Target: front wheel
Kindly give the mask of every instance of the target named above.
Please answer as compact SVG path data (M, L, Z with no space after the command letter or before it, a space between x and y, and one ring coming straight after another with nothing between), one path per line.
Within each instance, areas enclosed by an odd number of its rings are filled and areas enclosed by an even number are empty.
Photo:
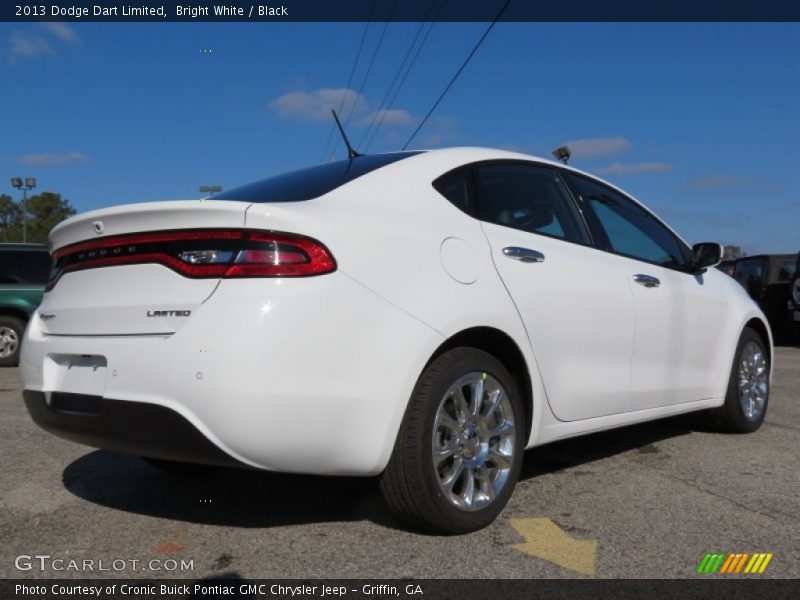
M762 424L766 414L769 398L769 382L770 368L766 342L759 333L750 328L745 328L738 343L724 405L708 412L711 426L717 430L736 433L748 433L756 431Z
M387 503L401 519L416 528L442 534L458 534L477 530L492 522L507 503L519 475L524 447L525 419L519 393L513 379L503 365L490 354L471 348L456 348L441 355L426 368L415 387L388 466L381 478L380 486Z

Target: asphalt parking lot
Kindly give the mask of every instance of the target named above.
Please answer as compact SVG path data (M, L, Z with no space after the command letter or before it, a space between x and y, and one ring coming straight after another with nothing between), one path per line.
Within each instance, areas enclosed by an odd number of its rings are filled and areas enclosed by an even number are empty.
M563 442L528 451L519 486L502 516L488 529L463 537L433 537L405 531L384 506L374 481L217 470L195 478L175 478L159 473L136 458L75 445L44 433L31 422L21 401L18 369L0 369L0 506L0 577L80 577L84 576L295 578L377 577L453 578L606 577L620 578L703 577L800 577L800 396L800 348L779 348L768 415L763 428L753 435L724 435L707 431L697 416L685 416ZM695 569L707 552L766 552L775 555L762 575L696 575ZM51 555L65 570L16 570L19 555ZM68 561L101 560L110 571L97 572L70 570ZM169 560L192 562L192 571L172 570ZM155 558L162 570L142 570Z

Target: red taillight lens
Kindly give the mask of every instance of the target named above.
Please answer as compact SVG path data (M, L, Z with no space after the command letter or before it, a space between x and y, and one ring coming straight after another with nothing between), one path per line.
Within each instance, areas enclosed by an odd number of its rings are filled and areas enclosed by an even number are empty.
M51 289L63 273L102 267L151 263L160 264L190 278L283 277L297 277L319 275L335 271L336 263L328 249L318 241L304 236L280 232L241 230L193 230L189 231L171 231L115 236L82 242L62 248L54 253L55 263L47 289Z
M318 275L334 271L336 267L333 257L324 245L317 241L306 237L268 232L251 232L232 265L228 267L224 277L273 277Z

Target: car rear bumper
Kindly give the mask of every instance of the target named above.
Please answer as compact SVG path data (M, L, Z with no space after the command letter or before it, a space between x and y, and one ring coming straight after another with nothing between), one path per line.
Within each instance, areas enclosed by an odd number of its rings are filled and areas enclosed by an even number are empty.
M429 356L443 340L440 334L339 272L326 276L293 280L224 280L211 298L198 307L176 333L126 336L102 335L78 336L45 334L35 313L22 344L21 373L31 416L44 428L79 443L153 457L216 464L223 462L282 472L353 475L375 475L387 465L410 394ZM98 406L99 416L73 415L52 406L53 393L59 401L64 393L75 394Z
M81 394L53 393L25 390L23 396L27 408L35 423L50 433L77 443L136 455L168 460L225 466L248 467L230 456L213 443L185 418L175 411L160 405L116 400Z

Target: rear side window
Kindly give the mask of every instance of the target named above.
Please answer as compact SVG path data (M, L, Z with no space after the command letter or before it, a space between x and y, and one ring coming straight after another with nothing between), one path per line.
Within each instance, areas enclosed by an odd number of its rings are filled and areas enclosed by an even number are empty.
M580 219L568 191L556 171L550 167L518 163L492 163L477 166L476 171L481 193L479 205L479 215L482 220L517 229L586 244L589 240L580 224Z
M45 251L35 251L1 250L0 255L0 284L11 284L44 285L48 280L52 262L50 255Z
M433 182L433 187L442 195L454 205L461 210L471 215L475 215L475 203L472 182L472 176L469 167L463 167L445 174Z
M356 157L352 160L337 161L279 175L219 193L213 198L217 200L229 200L259 203L292 202L314 199L364 175L380 168L417 154L420 152L400 152L395 153Z
M595 224L601 228L607 239L607 250L626 256L667 267L678 268L685 266L689 262L690 253L669 230L654 217L634 202L614 190L594 181L568 173L569 182L595 219Z

